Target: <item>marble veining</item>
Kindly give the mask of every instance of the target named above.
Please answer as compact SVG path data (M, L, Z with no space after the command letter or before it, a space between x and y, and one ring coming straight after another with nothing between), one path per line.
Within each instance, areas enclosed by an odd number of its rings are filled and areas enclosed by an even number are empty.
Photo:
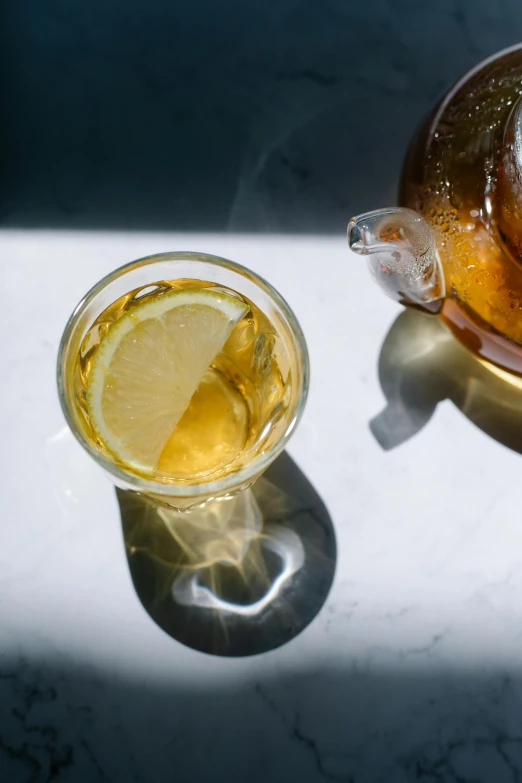
M310 781L377 781L438 780L454 782L482 780L519 781L522 756L522 737L516 729L521 682L506 675L474 680L468 676L454 677L398 679L394 684L392 674L373 677L361 672L321 672L319 668L253 683L248 687L196 688L124 683L120 677L66 667L60 672L41 662L37 666L21 656L8 666L3 661L0 685L3 703L10 706L9 715L2 714L1 765L6 780L94 780L169 781L174 767L177 780L265 779L266 774L281 782L298 776ZM201 748L211 755L201 760ZM221 714L222 727L215 724ZM347 700L340 706L339 695Z

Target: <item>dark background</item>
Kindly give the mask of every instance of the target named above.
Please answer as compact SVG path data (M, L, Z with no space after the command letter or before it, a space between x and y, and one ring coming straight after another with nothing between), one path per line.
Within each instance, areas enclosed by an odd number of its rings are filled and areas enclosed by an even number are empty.
M0 226L197 230L343 232L348 213L393 202L401 158L415 125L445 87L481 58L522 39L522 3L518 0L440 0L436 3L419 0L278 0L243 0L180 2L176 0L45 0L7 0L2 5L1 79L2 95Z

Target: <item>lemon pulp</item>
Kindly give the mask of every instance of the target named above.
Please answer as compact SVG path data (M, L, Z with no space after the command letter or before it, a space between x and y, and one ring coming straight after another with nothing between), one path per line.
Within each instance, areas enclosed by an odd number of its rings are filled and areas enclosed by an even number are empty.
M169 462L184 445L183 426L175 439L173 434L185 413L190 417L190 403L195 394L205 395L205 384L200 385L214 358L219 354L235 326L248 311L248 306L240 300L216 290L184 289L169 292L155 299L138 304L112 325L102 340L93 359L87 391L87 408L94 432L110 452L120 461L136 469L147 472L157 469L168 471ZM199 453L207 452L210 459L220 448L219 439L211 443L203 441L199 446ZM186 464L188 474L192 465Z

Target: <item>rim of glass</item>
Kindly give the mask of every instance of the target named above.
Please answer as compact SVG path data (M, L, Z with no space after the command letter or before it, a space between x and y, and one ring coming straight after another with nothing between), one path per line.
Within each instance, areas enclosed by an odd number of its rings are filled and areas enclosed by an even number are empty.
M219 256L192 251L172 251L143 257L121 266L102 278L87 292L74 309L66 324L59 346L57 361L57 382L60 404L68 425L76 439L97 463L114 477L141 492L174 497L192 497L211 495L235 488L247 483L263 472L283 450L301 418L308 396L310 372L308 351L304 335L297 319L287 302L265 279L242 265ZM64 357L75 326L87 307L106 286L136 268L155 264L160 261L173 261L177 260L203 262L218 267L228 269L247 278L267 294L276 304L284 315L300 355L300 386L293 416L280 440L265 453L255 456L246 466L219 479L190 485L179 483L168 484L128 472L95 449L78 428L67 399L64 374Z

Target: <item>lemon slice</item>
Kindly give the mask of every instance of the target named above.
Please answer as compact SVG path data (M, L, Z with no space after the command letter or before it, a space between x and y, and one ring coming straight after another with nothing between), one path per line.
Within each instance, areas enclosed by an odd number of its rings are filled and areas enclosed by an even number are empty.
M136 306L113 325L102 340L92 362L87 389L87 405L92 426L96 434L111 453L124 463L142 471L154 471L163 449L197 389L203 376L215 357L219 354L235 325L250 309L243 301L219 292L196 289L186 289L170 292Z

